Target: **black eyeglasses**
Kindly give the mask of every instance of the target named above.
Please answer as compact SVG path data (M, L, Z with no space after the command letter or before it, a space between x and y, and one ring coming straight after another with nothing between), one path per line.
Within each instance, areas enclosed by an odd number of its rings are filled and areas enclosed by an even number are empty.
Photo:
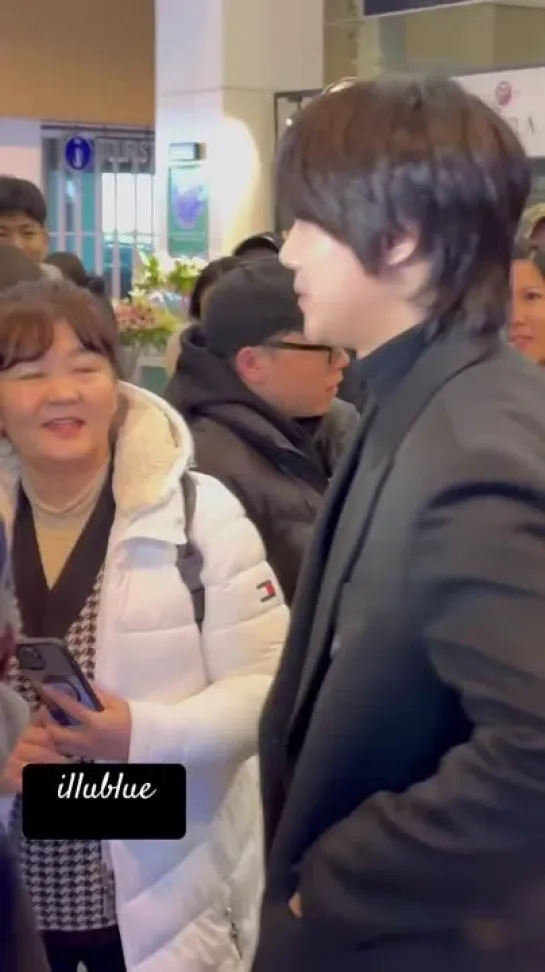
M332 363L337 356L343 353L342 349L326 345L298 342L292 342L279 339L271 339L263 343L263 346L278 349L299 351L327 353L328 357L328 362Z

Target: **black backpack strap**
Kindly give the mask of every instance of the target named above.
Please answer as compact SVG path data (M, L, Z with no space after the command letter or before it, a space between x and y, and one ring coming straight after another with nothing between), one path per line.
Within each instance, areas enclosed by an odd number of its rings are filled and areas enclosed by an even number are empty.
M178 548L177 565L181 578L188 589L192 598L195 620L199 630L202 630L205 614L205 590L202 580L203 557L198 547L191 539L192 526L196 508L197 490L196 482L189 472L182 475L181 484L185 510L187 543Z

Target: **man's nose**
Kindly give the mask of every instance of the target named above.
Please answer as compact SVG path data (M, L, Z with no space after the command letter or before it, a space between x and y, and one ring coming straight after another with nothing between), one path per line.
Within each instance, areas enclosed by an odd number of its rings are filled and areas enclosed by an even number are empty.
M350 363L350 357L346 350L342 348L338 348L334 360L336 367L339 367L344 370Z
M290 269L288 244L288 240L286 240L282 246L279 253L279 261L286 267Z
M297 268L297 262L295 258L295 242L294 231L292 228L287 234L279 254L279 258L282 264L288 268L295 271Z

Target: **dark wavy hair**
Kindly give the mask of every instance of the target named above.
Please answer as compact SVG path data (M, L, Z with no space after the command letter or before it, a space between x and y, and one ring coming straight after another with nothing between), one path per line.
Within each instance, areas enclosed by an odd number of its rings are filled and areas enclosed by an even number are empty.
M529 167L525 152L510 126L494 110L447 78L381 77L367 81L353 81L329 90L313 99L296 116L281 140L277 166L277 197L286 226L295 219L311 222L351 248L367 272L378 275L390 272L387 257L393 243L409 234L417 237L415 257L429 264L429 278L425 293L417 295L431 336L439 329L459 323L475 333L499 330L508 298L513 241L530 187Z

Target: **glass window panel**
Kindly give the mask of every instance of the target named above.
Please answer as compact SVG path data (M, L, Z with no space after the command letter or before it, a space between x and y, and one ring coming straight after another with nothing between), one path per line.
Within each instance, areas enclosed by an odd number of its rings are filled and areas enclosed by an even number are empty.
M65 249L80 256L88 272L94 272L101 252L104 259L104 274L114 296L127 296L132 286L132 272L135 248L148 254L156 248L154 217L154 140L151 132L107 129L81 134L95 142L95 153L92 165L85 172L74 174L64 163L65 140L75 133L67 128L54 131L48 128L43 135L43 180L50 217L51 250ZM105 157L99 146L105 139L108 150ZM76 216L79 211L80 224L76 235ZM63 227L66 231L66 237L60 232Z

